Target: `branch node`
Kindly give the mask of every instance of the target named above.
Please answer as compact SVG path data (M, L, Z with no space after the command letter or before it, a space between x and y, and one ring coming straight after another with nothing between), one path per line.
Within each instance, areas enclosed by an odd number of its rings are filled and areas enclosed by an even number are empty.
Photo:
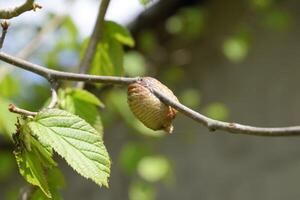
M3 31L8 29L9 25L10 27L10 22L9 24L8 20L4 20L1 22L1 26L3 30Z
M8 29L10 24L9 23L7 20L4 20L0 23L2 28L2 33L0 39L0 49L2 48L6 35Z
M34 2L32 6L33 8L32 9L34 12L38 10L38 9L42 9L42 6L39 4L35 3Z

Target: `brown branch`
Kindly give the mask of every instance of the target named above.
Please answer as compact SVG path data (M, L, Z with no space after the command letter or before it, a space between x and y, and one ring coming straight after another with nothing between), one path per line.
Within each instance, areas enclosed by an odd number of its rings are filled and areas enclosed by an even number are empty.
M31 10L36 11L36 9L41 9L42 7L38 4L34 3L34 0L26 0L23 4L14 8L8 9L1 9L0 12L0 19L9 19L18 16L23 13Z
M1 22L2 33L0 39L0 50L3 46L3 45L6 35L7 31L9 27L9 23L5 20Z
M91 64L97 48L97 45L100 41L102 37L103 33L104 19L110 0L102 0L99 9L98 14L93 31L89 41L88 46L85 52L84 53L83 59L81 61L79 67L79 72L82 73L86 73L88 70Z
M165 104L171 106L188 117L200 123L212 131L219 130L223 130L230 133L251 135L262 136L300 136L300 126L280 127L273 128L265 127L257 127L239 124L237 123L231 123L215 120L207 117L187 107L182 104L171 99L167 97L160 91L156 90L153 88L147 88ZM13 65L32 72L40 75L44 77L50 81L57 80L67 80L76 81L93 82L115 84L123 84L127 85L139 81L141 78L138 77L132 78L109 76L98 76L92 75L62 72L46 68L15 57L9 55L2 52L0 52L0 60L4 61ZM28 111L25 111L21 109L17 109L17 113L22 114L34 116L36 113ZM12 109L16 111L16 108Z
M265 127L257 127L245 125L240 124L231 122L224 122L209 118L187 107L182 104L172 100L167 97L159 91L155 90L156 89L149 88L152 93L157 97L164 103L174 108L183 114L208 128L210 131L221 130L236 134L241 134L261 136L300 136L300 126L280 127L273 128Z
M10 112L16 113L27 117L29 116L33 116L37 115L37 112L34 112L19 108L15 105L13 104L9 104L8 108Z
M32 72L41 76L45 78L51 82L54 80L60 80L79 81L88 82L101 83L122 84L129 84L134 82L138 80L138 78L117 77L115 76L100 76L84 74L73 73L67 72L63 72L46 68L36 64L31 63L25 60L18 58L15 57L2 52L0 52L0 60L26 70Z

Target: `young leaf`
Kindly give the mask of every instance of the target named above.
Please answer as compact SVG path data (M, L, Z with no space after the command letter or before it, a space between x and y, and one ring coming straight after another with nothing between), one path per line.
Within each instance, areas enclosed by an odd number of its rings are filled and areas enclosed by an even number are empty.
M123 45L126 45L130 47L133 47L135 43L129 31L124 27L114 22L110 21L106 21L104 27L104 31L103 36L101 40L98 44L96 53L94 56L89 73L99 75L111 75L120 76L124 75L123 63L123 59L124 55ZM83 55L83 52L87 49L88 39L82 43L81 55Z
M91 104L98 106L103 107L104 105L95 95L91 93L86 90L84 90L76 88L67 88L65 92L66 94L67 95L72 96L72 97L82 101L84 101Z
M17 115L12 113L8 111L9 100L0 97L0 132L4 132L7 136L11 137L12 134L15 130L15 125L17 121Z
M59 90L60 106L61 108L70 112L77 115L85 120L96 129L101 136L103 135L103 128L100 114L99 113L97 106L104 106L104 104L94 95L85 90L72 88L68 88L65 90Z
M102 75L114 75L119 76L123 75L124 72L123 67L123 49L120 43L114 40L107 38L105 38L99 43L97 47L97 51L95 55L92 63L92 67L90 71L91 74Z
M106 36L106 37L113 38L119 42L124 45L126 45L130 47L133 47L135 44L134 40L131 35L129 31L124 27L112 21L106 21L105 24L104 28Z
M0 78L0 95L6 97L11 97L17 94L18 93L18 89L19 83L10 75L6 75L2 78Z
M71 167L84 177L92 180L99 185L108 186L108 179L110 172L110 161L109 156L103 142L102 137L98 134L96 130L85 121L77 116L65 111L57 109L49 109L39 112L38 114L33 120L26 123L25 126L28 126L34 135L36 135L41 142L49 145L61 156L66 160Z
M38 158L39 158L36 151L29 151L25 149L21 150L18 150L14 151L14 152L19 169L20 174L30 183L34 185L39 187L48 198L51 198L51 194L45 177L41 163Z

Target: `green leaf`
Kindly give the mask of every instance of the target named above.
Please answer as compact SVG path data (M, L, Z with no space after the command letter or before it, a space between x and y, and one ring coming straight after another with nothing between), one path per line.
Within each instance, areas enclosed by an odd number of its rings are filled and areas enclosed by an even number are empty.
M56 162L52 159L52 153L53 155L52 148L48 146L44 146L38 141L35 138L31 137L31 146L37 150L38 151L40 160L43 165L43 166L51 168L51 167L56 166L57 166Z
M5 97L11 97L18 93L19 88L18 87L18 82L10 75L5 75L4 77L0 77L0 95L4 96ZM1 76L1 72L0 74Z
M29 127L33 134L36 135L41 142L49 145L61 156L66 160L71 167L84 177L92 180L99 185L108 186L108 179L110 172L110 159L101 137L94 128L85 121L77 116L65 111L57 109L49 109L39 112L33 120L26 123L25 125Z
M14 152L19 169L20 174L30 183L33 185L38 186L48 198L51 198L51 194L43 171L43 168L40 161L39 162L39 157L37 153L37 151L29 151L25 149L21 150L18 150L14 151Z
M60 189L65 186L65 183L64 178L61 172L61 171L56 168L52 168L48 173L47 176L48 174L49 189L52 195L52 199L59 200L63 200L63 199L59 191L59 189ZM47 196L39 189L32 194L31 200L42 200L49 199L51 198L47 198Z
M104 27L104 31L103 36L100 43L97 44L97 50L94 56L89 73L97 75L107 75L105 76L111 75L120 76L124 75L123 62L124 51L122 45L126 45L132 47L134 46L134 41L130 33L127 29L116 23L111 21L106 21ZM89 39L85 39L82 44L82 49L80 54L82 58L82 56L88 45Z
M124 57L124 67L126 74L126 75L133 76L141 76L145 75L146 71L146 62L143 56L143 55L138 52L134 51L132 51L127 53L126 53Z
M111 58L112 64L114 67L114 74L119 76L124 75L123 61L124 59L124 51L122 46L118 41L114 40L110 40L108 41L109 49L109 57Z
M104 105L95 95L91 93L86 90L75 88L67 88L65 91L65 95L71 96L76 99L92 104L98 106L103 107Z
M131 35L127 28L124 27L112 21L106 21L105 24L104 28L105 32L105 36L109 38L113 38L119 42L124 45L126 45L130 47L133 47L135 44L134 40Z
M16 130L15 125L17 121L17 115L13 113L9 112L8 108L9 102L10 104L9 100L5 99L0 97L0 131L5 133L8 137L11 137L12 133Z
M89 92L85 90L73 88L68 88L65 90L59 90L60 106L61 108L70 112L77 115L85 120L96 129L101 136L103 135L103 127L101 117L97 106L99 106L103 107L104 105L96 96Z
M120 76L124 74L123 63L123 49L121 45L121 44L114 40L108 39L102 39L104 40L100 43L99 43L97 47L97 51L93 59L92 66L90 70L91 75L92 74L99 75L107 75L105 76L113 75Z

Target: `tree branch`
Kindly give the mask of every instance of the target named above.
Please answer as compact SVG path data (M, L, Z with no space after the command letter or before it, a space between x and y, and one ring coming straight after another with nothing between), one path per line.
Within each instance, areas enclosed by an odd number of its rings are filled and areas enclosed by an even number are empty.
M86 82L103 83L120 84L124 84L126 85L137 81L139 79L137 78L118 77L114 76L98 76L94 75L82 74L67 72L63 72L46 68L36 64L31 63L25 60L18 58L15 57L2 52L0 52L0 60L26 70L32 72L41 76L45 78L50 82L54 80L59 80L80 81Z
M19 108L15 105L13 104L9 104L8 108L10 112L11 112L22 115L27 117L29 116L33 116L37 115L37 112L34 112Z
M236 134L241 134L261 136L269 136L273 137L280 136L300 136L300 126L280 127L273 128L265 127L257 127L239 124L220 121L209 118L189 108L178 102L172 100L159 91L153 88L147 88L164 103L174 108L188 117L198 122L206 127L211 131L220 130ZM109 76L101 76L82 74L63 72L50 69L46 68L12 56L4 53L0 51L0 60L9 63L13 65L40 75L44 77L50 81L57 80L64 80L77 81L92 82L103 83L116 84L120 84L127 85L138 81L142 78L136 77L132 78ZM23 109L19 109L16 113L26 114ZM29 111L28 115L35 115L36 113ZM14 110L16 111L15 106Z
M102 0L99 9L98 14L93 31L89 41L88 46L85 52L84 53L83 59L81 61L79 67L79 72L82 73L86 73L88 70L91 64L97 48L97 44L98 44L102 37L103 31L104 21L105 23L104 19L110 0Z
M34 0L26 0L23 4L14 8L8 9L1 9L0 12L0 19L9 19L18 16L23 13L27 11L34 10L42 8L39 4L34 3Z
M215 120L207 117L187 107L180 103L174 101L170 99L160 92L154 89L149 88L152 93L157 97L164 103L174 108L183 114L208 128L210 131L221 130L236 134L241 134L261 136L300 136L300 126L280 127L273 128L265 127L257 127L239 124L237 123L232 123Z

